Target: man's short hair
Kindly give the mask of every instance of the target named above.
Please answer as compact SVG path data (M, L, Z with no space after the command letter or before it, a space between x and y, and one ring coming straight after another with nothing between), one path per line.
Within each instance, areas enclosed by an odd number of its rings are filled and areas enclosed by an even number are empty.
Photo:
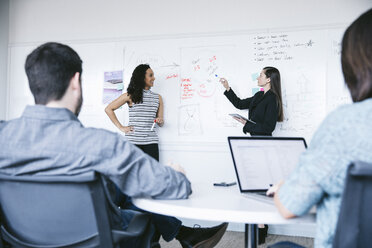
M82 61L77 53L70 47L59 43L49 42L38 47L27 56L25 67L30 89L35 99L35 103L44 105L53 100L60 100L65 93L69 85L70 81L76 72L82 73Z

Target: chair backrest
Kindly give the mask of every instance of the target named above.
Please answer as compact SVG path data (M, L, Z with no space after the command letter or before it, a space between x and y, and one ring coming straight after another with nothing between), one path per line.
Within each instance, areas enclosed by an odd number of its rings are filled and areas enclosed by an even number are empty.
M114 247L113 236L121 240L120 236L121 232L112 233L111 221L111 217L109 213L109 205L106 197L104 185L101 177L93 172L90 172L85 174L73 176L14 176L0 175L0 205L2 225L2 234L24 247Z
M372 234L371 236L372 225L372 164L361 162L355 162L349 166L346 177L346 180L339 217L336 232L333 243L333 247L338 248L371 247L372 241Z

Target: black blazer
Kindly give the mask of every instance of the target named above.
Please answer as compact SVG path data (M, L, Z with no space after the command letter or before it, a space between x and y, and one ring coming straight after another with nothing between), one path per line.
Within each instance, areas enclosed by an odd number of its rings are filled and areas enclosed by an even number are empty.
M257 123L255 124L248 122L244 125L243 130L244 134L248 132L252 135L264 135L271 136L275 128L278 117L279 111L277 99L276 95L270 90L265 93L262 91L257 92L254 96L249 98L243 99L238 98L231 88L223 93L235 107L239 109L249 109L249 119Z

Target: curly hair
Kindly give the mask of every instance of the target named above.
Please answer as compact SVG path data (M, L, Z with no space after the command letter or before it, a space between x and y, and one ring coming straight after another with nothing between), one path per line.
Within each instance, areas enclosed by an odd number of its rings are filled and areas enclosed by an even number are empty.
M142 103L143 101L143 90L145 87L145 80L146 70L151 69L149 65L147 64L140 64L134 69L129 85L128 84L127 92L133 102L137 104L138 103Z

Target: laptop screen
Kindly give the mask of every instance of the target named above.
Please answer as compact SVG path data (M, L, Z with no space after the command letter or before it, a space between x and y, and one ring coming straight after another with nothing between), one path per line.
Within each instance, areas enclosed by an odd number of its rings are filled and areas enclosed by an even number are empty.
M271 184L275 184L288 177L298 163L300 154L306 150L306 141L302 138L268 137L228 137L231 152L236 174L241 192L257 191L268 189Z

